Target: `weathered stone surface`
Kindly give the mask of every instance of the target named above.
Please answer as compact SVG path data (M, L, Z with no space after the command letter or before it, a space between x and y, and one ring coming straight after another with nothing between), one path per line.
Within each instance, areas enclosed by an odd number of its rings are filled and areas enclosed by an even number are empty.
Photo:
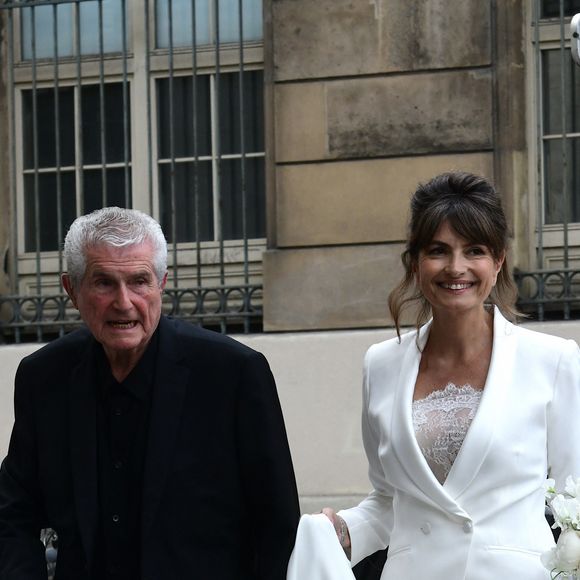
M328 155L333 158L399 155L460 151L470 151L490 148L493 143L492 108L492 80L490 71L453 71L447 72L340 81L327 85Z
M278 247L286 247L401 241L405 239L409 197L419 183L445 171L458 169L492 177L493 163L492 153L478 153L464 155L397 158L281 166L277 168L277 233Z
M388 324L387 294L401 276L400 254L403 248L400 244L386 245L369 245L269 251L264 254L264 330L272 331L377 327Z
M493 146L492 101L492 74L486 70L472 71L451 71L314 83L281 84L276 86L275 132L276 136L276 163L347 158L379 157L484 150Z
M490 2L477 0L335 0L271 0L270 7L273 25L275 79L278 81L431 69L482 66L490 63Z

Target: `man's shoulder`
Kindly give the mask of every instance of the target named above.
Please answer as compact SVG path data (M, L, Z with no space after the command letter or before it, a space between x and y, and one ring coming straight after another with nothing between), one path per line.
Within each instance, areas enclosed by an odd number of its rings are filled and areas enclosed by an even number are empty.
M200 349L208 353L237 356L249 356L257 354L255 350L228 336L218 332L203 328L183 320L167 317L162 317L160 324L161 336L163 341L165 335L171 335L175 341L178 347L187 349L194 348Z
M28 364L41 364L46 361L53 363L68 363L77 361L81 355L93 339L91 333L86 327L82 327L64 336L54 340L48 343L23 359L23 363Z

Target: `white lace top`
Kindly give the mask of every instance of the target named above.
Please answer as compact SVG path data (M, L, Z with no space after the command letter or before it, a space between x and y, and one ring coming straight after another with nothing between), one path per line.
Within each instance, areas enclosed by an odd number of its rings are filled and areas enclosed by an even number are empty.
M450 382L445 388L434 391L424 398L413 401L412 408L413 424L419 446L436 478L443 484L458 454L469 427L478 408L483 391L469 385L457 386Z

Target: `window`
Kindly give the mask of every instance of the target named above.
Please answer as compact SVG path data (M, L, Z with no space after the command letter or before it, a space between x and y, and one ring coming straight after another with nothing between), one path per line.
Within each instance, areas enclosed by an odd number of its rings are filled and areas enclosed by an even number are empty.
M55 93L54 89L22 90L24 214L25 252L58 250L63 238L63 234L81 211L85 213L107 205L131 206L130 189L130 103L124 103L123 88L120 83L109 83L102 85L84 85L78 89L74 87L62 87ZM128 126L124 126L125 110ZM82 140L76 139L76 135L82 136ZM59 211L61 215L59 228Z
M559 49L542 50L543 135L544 175L544 187L547 194L544 201L544 220L546 224L561 223L565 221L580 222L580 71L568 54L563 64L567 67L565 90L563 96L561 89L562 58ZM566 116L565 123L565 130L562 129L564 107ZM566 148L566 156L563 155L564 143ZM564 179L568 180L564 188ZM567 166L565 171L564 160Z
M543 195L541 220L544 226L555 226L559 224L580 222L580 70L571 60L567 38L562 51L561 34L568 35L569 18L576 10L580 11L580 1L568 0L564 2L564 27L560 26L560 0L541 0L538 5L540 18L533 30L533 41L535 45L535 54L539 109L539 150Z
M50 257L60 250L65 231L76 216L106 205L132 206L147 211L160 221L170 243L175 242L177 252L190 251L193 243L201 246L196 268L206 267L207 278L216 279L215 269L221 259L218 284L225 284L229 269L253 277L257 268L233 268L234 263L247 260L259 266L264 245L265 221L262 19L262 0L85 0L81 2L54 0L49 4L11 7L1 10L10 48L3 56L11 79L7 95L14 146L12 165L14 195L18 226L18 243L14 253L14 271L31 272L34 255L43 252L42 272L59 270ZM204 275L191 276L200 284ZM170 260L179 266L175 251Z
M159 177L161 196L161 224L170 241L186 242L220 239L259 238L265 236L264 185L264 140L262 92L263 76L261 71L249 71L242 75L244 90L240 101L240 74L228 73L220 75L219 97L216 96L217 75L200 75L195 78L195 88L192 76L157 80L158 127L173 127L173 132L158 131ZM206 220L195 220L196 215L206 216Z

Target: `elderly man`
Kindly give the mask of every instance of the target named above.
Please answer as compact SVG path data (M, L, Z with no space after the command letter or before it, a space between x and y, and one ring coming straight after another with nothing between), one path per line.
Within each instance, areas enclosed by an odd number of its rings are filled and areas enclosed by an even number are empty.
M40 528L51 527L58 533L57 580L250 580L283 580L300 515L294 476L282 415L273 378L264 356L231 339L161 315L162 292L166 282L167 246L158 222L139 211L107 207L75 220L65 239L67 270L62 283L87 327L56 340L22 361L17 373L15 388L15 421L8 454L0 470L0 580L38 580L46 577L44 551L39 539Z

